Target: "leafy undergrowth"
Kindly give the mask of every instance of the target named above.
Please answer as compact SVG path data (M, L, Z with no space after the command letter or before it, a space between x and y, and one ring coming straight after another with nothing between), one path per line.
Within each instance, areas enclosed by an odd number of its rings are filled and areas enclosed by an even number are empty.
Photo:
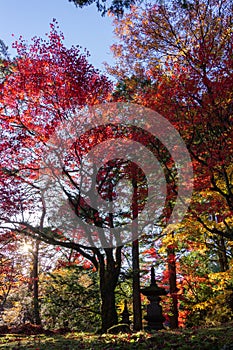
M33 335L22 335L10 334L0 335L0 349L10 349L14 350L21 349L56 350L60 349L64 350L85 349L92 350L135 349L173 350L177 349L182 350L208 350L233 349L233 347L227 347L227 344L233 344L233 324L227 324L213 328L205 328L169 331L164 330L149 334L142 332L130 334L111 335L107 334L100 335L96 335L84 333L68 333L64 335L59 334L47 335L43 334Z

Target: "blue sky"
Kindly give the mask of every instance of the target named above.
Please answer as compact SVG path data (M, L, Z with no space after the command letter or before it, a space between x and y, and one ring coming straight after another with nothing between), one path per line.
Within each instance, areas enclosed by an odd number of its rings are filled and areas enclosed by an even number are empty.
M54 17L58 21L61 31L64 33L66 46L79 45L88 50L91 55L88 61L103 72L104 68L103 61L111 63L113 59L110 50L110 46L114 40L112 23L112 19L107 16L103 17L97 12L95 4L81 9L75 7L75 5L67 0L0 0L0 37L9 48L9 52L14 56L15 52L11 47L13 41L21 35L24 39L29 40L35 35L44 37L45 33L49 31L49 24ZM11 37L14 33L15 38Z

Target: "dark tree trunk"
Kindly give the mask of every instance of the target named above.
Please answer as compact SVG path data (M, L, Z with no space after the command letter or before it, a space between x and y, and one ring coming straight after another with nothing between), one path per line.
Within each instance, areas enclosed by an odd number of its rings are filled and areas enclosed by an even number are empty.
M135 331L139 331L142 330L142 313L141 306L140 285L140 279L139 258L139 245L138 240L135 240L132 244L132 255L133 275L133 327Z
M102 300L101 311L102 327L100 331L105 332L110 328L118 323L118 318L115 301L115 289L118 281L121 265L121 251L122 247L117 247L116 249L110 248L105 248L106 258L106 262L103 255L99 256L99 266L100 286L101 302ZM115 258L114 255L114 251L115 253Z
M168 257L168 261L169 281L169 285L170 293L172 300L172 304L171 311L172 315L170 317L169 315L170 327L171 329L175 329L178 328L178 312L177 287L176 270L175 249L171 246L169 246L167 250Z
M35 248L33 252L33 272L32 270L33 278L33 317L34 323L37 325L41 325L40 311L39 306L39 280L38 267L39 247L39 243L41 243L37 240L35 244Z
M115 325L117 325L118 321L118 317L116 309L115 300L115 295L114 290L110 281L109 285L108 283L103 285L102 288L101 293L102 305L101 309L102 327L102 332L106 332L109 328Z
M142 314L141 306L140 283L140 274L139 251L139 243L138 239L135 239L132 244L132 258L133 280L133 328L136 332L142 330ZM137 171L133 165L132 170L132 182L133 190L132 209L133 213L132 234L133 237L138 237L138 225L137 221L138 215L138 190L139 178L138 169Z
M225 241L223 236L219 237L221 238L218 237L218 248L219 246L218 253L219 263L221 272L224 272L228 270L229 268L228 260L227 255Z

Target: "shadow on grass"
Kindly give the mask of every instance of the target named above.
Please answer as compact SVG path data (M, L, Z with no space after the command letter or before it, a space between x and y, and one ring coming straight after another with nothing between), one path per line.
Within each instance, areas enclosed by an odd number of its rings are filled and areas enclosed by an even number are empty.
M0 349L9 349L14 350L23 349L54 350L62 350L81 349L85 349L79 339L75 339L70 335L64 336L66 335L56 335L52 336L38 335L34 336L18 335L10 334L0 338Z
M115 350L134 349L145 350L149 349L156 350L216 350L228 349L225 344L233 344L233 324L212 328L204 328L169 331L165 330L149 334L142 332L130 334L108 335L110 334L97 335L82 333L69 333L65 335L36 335L32 336L8 334L0 336L0 349L9 349L13 350L23 349L46 350L73 350L77 349L100 350Z

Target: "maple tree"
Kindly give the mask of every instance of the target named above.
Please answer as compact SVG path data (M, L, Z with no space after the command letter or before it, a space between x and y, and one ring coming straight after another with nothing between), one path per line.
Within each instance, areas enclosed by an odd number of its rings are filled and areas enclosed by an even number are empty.
M118 89L115 93L117 99L124 99L127 93L131 101L153 108L168 118L179 131L185 141L192 158L195 171L195 189L200 195L200 200L196 202L196 216L213 233L222 234L226 237L232 238L231 214L232 210L232 170L231 166L232 154L232 30L231 1L212 0L208 1L166 2L147 7L146 10L135 7L131 13L126 15L124 19L115 21L115 30L120 42L112 46L117 62L115 67L108 69L120 80ZM209 224L208 218L210 214L220 213L225 226L220 229ZM207 196L203 189L209 190L213 194Z
M17 269L16 262L14 258L15 252L17 249L17 244L15 235L9 232L8 232L0 236L0 241L1 245L0 250L0 309L1 319L3 319L5 308L6 305L11 292L17 285L16 280L19 274Z
M19 315L21 314L23 319L23 311L22 313L24 303L23 298L19 298L19 296L28 284L29 277L26 273L28 261L24 254L22 250L23 243L21 237L13 232L8 231L0 234L1 245L0 252L1 260L0 281L1 319L1 324L12 324L17 321L20 317ZM19 299L21 301L19 304Z
M217 0L205 1L169 1L152 6L147 4L146 10L135 8L121 20L116 20L116 32L122 43L112 46L119 63L110 71L120 80L112 99L119 101L129 101L149 107L166 116L180 132L192 156L195 173L195 190L189 215L183 223L174 228L174 236L170 242L168 236L163 240L165 259L170 268L165 271L165 281L176 299L176 286L185 296L187 315L194 304L197 311L209 308L207 297L211 297L212 304L215 296L226 290L225 285L220 292L213 293L213 286L218 277L196 272L189 260L189 245L201 250L204 245L209 245L209 260L218 258L218 267L229 282L231 278L230 245L227 239L232 239L232 120L232 22L230 2ZM73 250L85 258L84 264L99 272L102 306L102 332L117 323L117 316L114 293L121 270L122 258L122 247L101 249L82 245L67 234L50 226L45 217L48 212L43 200L43 192L38 183L39 165L48 141L62 119L68 122L77 111L106 100L111 92L111 83L90 65L77 48L65 49L62 38L53 22L47 40L34 39L33 45L27 46L22 39L15 43L19 55L11 61L7 59L1 60L0 107L1 138L0 145L1 173L0 186L1 190L0 215L2 233L15 231L52 244ZM78 156L114 134L119 139L124 131L109 125L105 127L93 128L74 144L76 155L66 159L68 168L63 168L67 186L71 189L74 184L70 169L77 171L79 165ZM115 175L123 178L127 172L129 182L136 183L130 170L133 165L117 159L105 165L97 175L98 189L102 198L112 200L115 195ZM115 218L111 215L103 217L83 199L77 196L77 191L64 191L67 199L76 215L100 227L113 225L113 220L118 226L132 214L132 210ZM151 142L153 151L165 165L170 162L170 154L145 132L131 129L131 137L145 145ZM145 182L135 204L143 209L146 193ZM148 255L156 256L154 248L148 248L151 237L142 238ZM170 175L170 204L175 200L173 179ZM207 239L200 247L195 240L199 237ZM173 243L179 238L184 244L185 248ZM212 214L217 215L218 220L208 220ZM187 258L178 258L183 249ZM173 298L173 307L182 302ZM167 218L172 208L167 204ZM187 290L190 285L193 289L193 295ZM196 258L190 253L190 261ZM198 236L199 230L204 236ZM184 279L177 280L178 275Z
M221 271L229 271L229 264L230 258L228 241L233 239L232 232L232 200L233 196L232 187L232 87L232 3L228 1L215 0L209 1L165 1L152 5L148 4L145 9L133 7L132 11L123 18L114 21L116 35L119 41L111 47L116 60L115 66L107 69L119 80L113 96L116 100L134 102L151 108L157 111L167 118L180 132L192 157L194 169L195 187L188 218L184 222L179 236L180 225L174 228L174 234L184 241L188 238L184 234L188 231L194 238L201 226L210 247L217 255ZM171 252L170 256L173 263L172 271L168 271L167 284L171 279L177 259L177 247L164 241L164 245ZM219 220L210 220L210 217L217 217ZM197 277L188 276L192 279Z
M187 217L179 226L174 233L164 234L157 243L154 261L160 272L160 281L169 293L162 301L164 313L170 328L185 327L204 325L215 325L232 320L232 241L225 240L225 250L228 267L223 269L222 260L222 247L218 244L219 240L219 235L212 235L199 223ZM150 248L148 253L152 254L155 248Z
M19 56L11 62L5 61L3 66L9 70L2 83L1 105L2 141L1 145L2 175L2 196L1 209L2 230L10 229L13 224L15 230L22 234L29 235L38 241L42 240L48 243L74 249L88 259L99 273L100 277L100 289L102 300L102 329L105 330L117 322L114 291L117 284L121 266L121 253L122 247L100 249L87 247L78 243L78 235L74 241L64 232L51 228L46 220L47 209L44 200L44 190L38 182L39 163L43 157L47 142L61 120L70 120L78 109L104 101L111 89L111 84L88 64L85 57L76 48L66 49L62 43L63 36L58 34L53 23L47 41L35 38L33 44L28 47L22 39L15 43ZM112 225L113 217L110 215L104 219L80 196L65 189L64 192L76 215L101 227L105 224ZM116 130L111 126L92 130L86 134L74 144L76 154L97 144L117 131L116 137L122 137L125 133L124 127ZM146 143L153 140L144 132L133 129L127 132L131 137ZM114 179L109 181L109 186L104 186L100 175L101 196L110 198L114 196L113 186ZM145 200L146 188L145 183L138 192L134 187L134 193L139 199L137 203L137 212L143 208ZM136 164L126 164L126 168L121 169L123 174L128 176L129 180L134 184L133 170ZM76 168L73 164L79 165L77 157L71 157L66 160L72 171ZM72 189L74 182L70 175L70 171L64 168L63 172ZM119 170L119 164L109 164L110 173ZM36 269L34 269L34 289L38 298ZM139 290L139 270L137 262L135 280ZM118 224L132 214L126 213L118 219ZM37 312L37 318L39 323L38 305L34 305ZM137 328L141 328L140 318ZM159 147L157 143L155 147L157 152ZM133 217L137 216L133 208Z
M39 186L37 181L40 168L39 163L42 157L47 141L61 120L67 120L83 107L93 105L104 101L108 96L111 89L111 83L88 63L85 55L80 53L79 48L65 48L62 34L58 33L56 23L52 23L50 32L47 40L35 38L32 44L28 46L21 38L15 45L19 55L11 61L5 61L4 66L9 70L2 82L0 99L1 107L1 147L0 151L1 163L1 231L12 230L50 244L71 248L84 256L99 273L102 305L102 329L105 330L117 323L117 316L114 293L121 267L121 253L122 247L101 249L83 246L62 232L58 232L50 227L45 218L46 210L43 200L43 189Z

